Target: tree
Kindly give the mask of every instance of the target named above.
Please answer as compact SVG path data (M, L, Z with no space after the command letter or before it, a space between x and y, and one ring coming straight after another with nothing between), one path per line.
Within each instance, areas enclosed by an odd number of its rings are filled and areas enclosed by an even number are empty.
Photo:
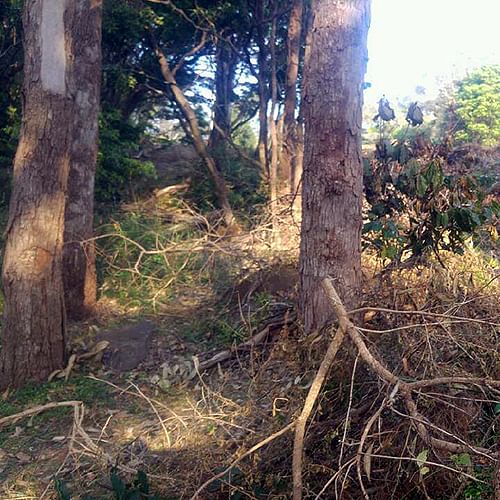
M486 146L496 146L500 141L500 65L487 66L473 72L469 76L458 82L455 98L455 113L459 120L455 138L462 142L476 142Z
M179 64L172 68L163 51L156 40L153 33L151 33L151 43L159 64L162 76L170 88L171 95L187 124L189 135L199 156L204 162L214 184L218 202L222 212L224 222L227 227L236 227L236 222L229 201L227 185L222 174L218 168L213 158L209 152L200 130L198 119L195 112L178 83L176 79L176 74ZM206 42L206 34L204 31L198 45L192 49L195 52L201 48Z
M25 3L23 18L24 32L24 94L25 98L21 135L14 163L13 187L6 233L7 237L2 274L5 303L0 360L0 387L18 386L29 380L44 381L51 372L64 366L66 359L65 311L63 281L63 242L67 187L71 161L74 156L75 119L75 100L87 98L86 93L78 94L79 75L76 66L75 49L85 42L89 53L97 49L96 42L85 35L97 33L86 25L101 7L100 1L93 0L84 8L84 4L76 0L68 0L65 9L60 8L60 2L53 0L39 0ZM96 62L100 56L94 54Z
M20 41L22 37L22 28L19 2L15 0L5 0L0 3L0 66L2 70L0 74L0 207L8 199L10 184L11 167L17 141L20 123L20 104L22 64L22 46Z
M227 139L231 137L231 120L232 98L236 66L238 61L235 53L226 41L219 39L217 43L216 56L215 87L215 97L213 123L214 121L208 144L210 149L214 151L216 155L225 156Z
M102 11L100 3L89 0L79 0L76 7L74 33L78 35L72 37L73 71L73 80L74 88L70 89L75 98L73 104L73 135L70 148L70 166L65 213L63 264L63 271L66 311L68 318L77 320L82 319L93 311L96 301L95 245L89 241L93 235L94 182L98 147L98 123L100 96L101 66L101 31Z
M310 332L327 324L331 318L331 309L321 288L321 279L331 275L342 299L349 309L357 303L361 277L361 253L362 201L363 195L361 146L363 83L367 59L367 34L369 26L369 0L317 0L313 6L311 45L305 65L306 77L304 102L305 140L300 261L301 287L301 310L306 331Z
M297 81L299 70L299 64L301 40L301 29L304 6L302 0L294 0L289 20L287 46L288 51L283 124L284 125L283 136L283 151L280 164L281 170L281 175L288 185L291 192L296 193L300 178L300 172L297 171L297 148L299 139L298 126L295 116L297 104Z

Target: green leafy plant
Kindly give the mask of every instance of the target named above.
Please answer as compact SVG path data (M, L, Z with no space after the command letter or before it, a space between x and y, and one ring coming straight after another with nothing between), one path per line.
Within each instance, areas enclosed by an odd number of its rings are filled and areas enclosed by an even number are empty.
M150 487L148 478L145 472L141 471L138 471L136 476L130 483L126 483L118 474L116 470L110 472L110 480L114 495L116 500L126 500L157 499L158 497L150 492Z
M494 199L485 204L485 195L478 180L471 176L456 176L444 174L444 160L438 156L415 158L411 146L403 140L392 144L386 141L377 144L377 156L373 161L365 163L365 191L370 207L367 214L368 219L363 229L365 247L375 248L381 258L400 261L406 258L423 256L433 253L439 258L439 250L447 250L456 253L463 253L465 240L474 235L483 227L489 225L494 226L500 215L500 206Z

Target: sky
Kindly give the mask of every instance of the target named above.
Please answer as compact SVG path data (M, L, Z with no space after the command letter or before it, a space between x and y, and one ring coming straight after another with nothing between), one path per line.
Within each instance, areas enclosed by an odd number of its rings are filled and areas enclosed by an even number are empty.
M375 102L384 94L391 100L407 96L424 100L414 92L417 86L423 86L426 90L426 99L435 97L440 86L448 81L462 77L470 70L486 64L500 64L500 0L372 0L372 19L368 39L369 58L366 79L373 86L365 91L365 102Z

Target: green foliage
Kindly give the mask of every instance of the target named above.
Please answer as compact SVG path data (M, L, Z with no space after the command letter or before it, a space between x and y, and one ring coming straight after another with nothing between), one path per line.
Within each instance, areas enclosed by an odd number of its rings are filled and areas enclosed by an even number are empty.
M131 157L134 153L137 153L140 147L140 141L143 136L144 127L125 121L119 112L111 110L103 112L100 117L100 147L98 157L95 192L97 200L101 202L110 201L121 201L132 189L133 183L142 178L154 178L156 174L154 164Z
M118 474L117 469L111 471L110 475L110 479L114 496L116 500L134 500L149 499L153 500L159 498L150 492L150 487L147 475L142 471L138 471L136 476L132 482L126 483Z
M109 477L114 500L156 500L160 498L157 495L152 493L147 475L144 471L139 470L134 479L130 482L125 482L119 474L117 469L112 469ZM65 481L55 477L54 485L58 500L70 500L73 498ZM94 496L86 495L82 498L85 500L94 500Z
M267 197L267 193L264 186L262 186L259 169L253 164L243 160L231 154L222 155L215 152L214 155L218 165L223 174L229 189L229 200L231 205L234 210L250 214L258 210L258 206L266 201ZM189 199L194 203L199 210L212 210L217 204L213 182L205 173L204 166L200 164L200 174L194 181L188 195Z
M368 220L363 229L365 246L372 246L377 250L381 258L391 260L400 260L404 257L419 257L433 252L436 256L441 249L462 254L465 240L476 233L481 228L496 221L500 215L500 205L494 201L484 204L484 194L478 181L473 176L459 176L445 175L442 162L439 158L427 159L411 158L411 150L403 141L388 145L384 143L384 157L365 164L365 189L370 208L368 214Z
M486 146L494 146L500 144L500 65L484 67L472 73L457 84L455 113L459 119L459 128L454 137L461 142L476 142Z
M118 301L118 303L130 309L136 308L142 311L152 311L170 298L172 283L181 284L189 283L204 264L203 256L198 254L190 255L188 250L168 253L161 250L174 245L181 245L195 235L193 229L182 225L167 225L160 215L149 215L141 213L126 213L114 218L111 222L99 228L98 234L109 236L98 240L98 257L97 261L98 277L103 295ZM196 276L201 279L207 273Z
M22 76L21 72L22 66L22 47L20 41L22 37L21 12L22 2L18 0L3 0L0 4L0 128L0 205L6 205L10 190L10 180L11 168L17 144L21 120L20 105L20 97Z

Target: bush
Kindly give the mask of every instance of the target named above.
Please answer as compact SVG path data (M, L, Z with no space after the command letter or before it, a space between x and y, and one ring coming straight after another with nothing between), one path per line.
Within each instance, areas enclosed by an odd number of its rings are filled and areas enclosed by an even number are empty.
M365 246L370 246L376 249L381 258L400 261L404 257L418 257L433 253L439 257L438 252L443 249L457 253L463 253L465 240L474 235L482 228L489 225L494 233L495 226L500 216L500 205L494 200L487 201L479 181L473 176L446 175L443 168L445 160L436 156L417 158L413 157L411 147L404 142L389 143L385 141L383 145L379 144L377 158L370 162L365 162L365 191L369 205L368 220L363 229Z

